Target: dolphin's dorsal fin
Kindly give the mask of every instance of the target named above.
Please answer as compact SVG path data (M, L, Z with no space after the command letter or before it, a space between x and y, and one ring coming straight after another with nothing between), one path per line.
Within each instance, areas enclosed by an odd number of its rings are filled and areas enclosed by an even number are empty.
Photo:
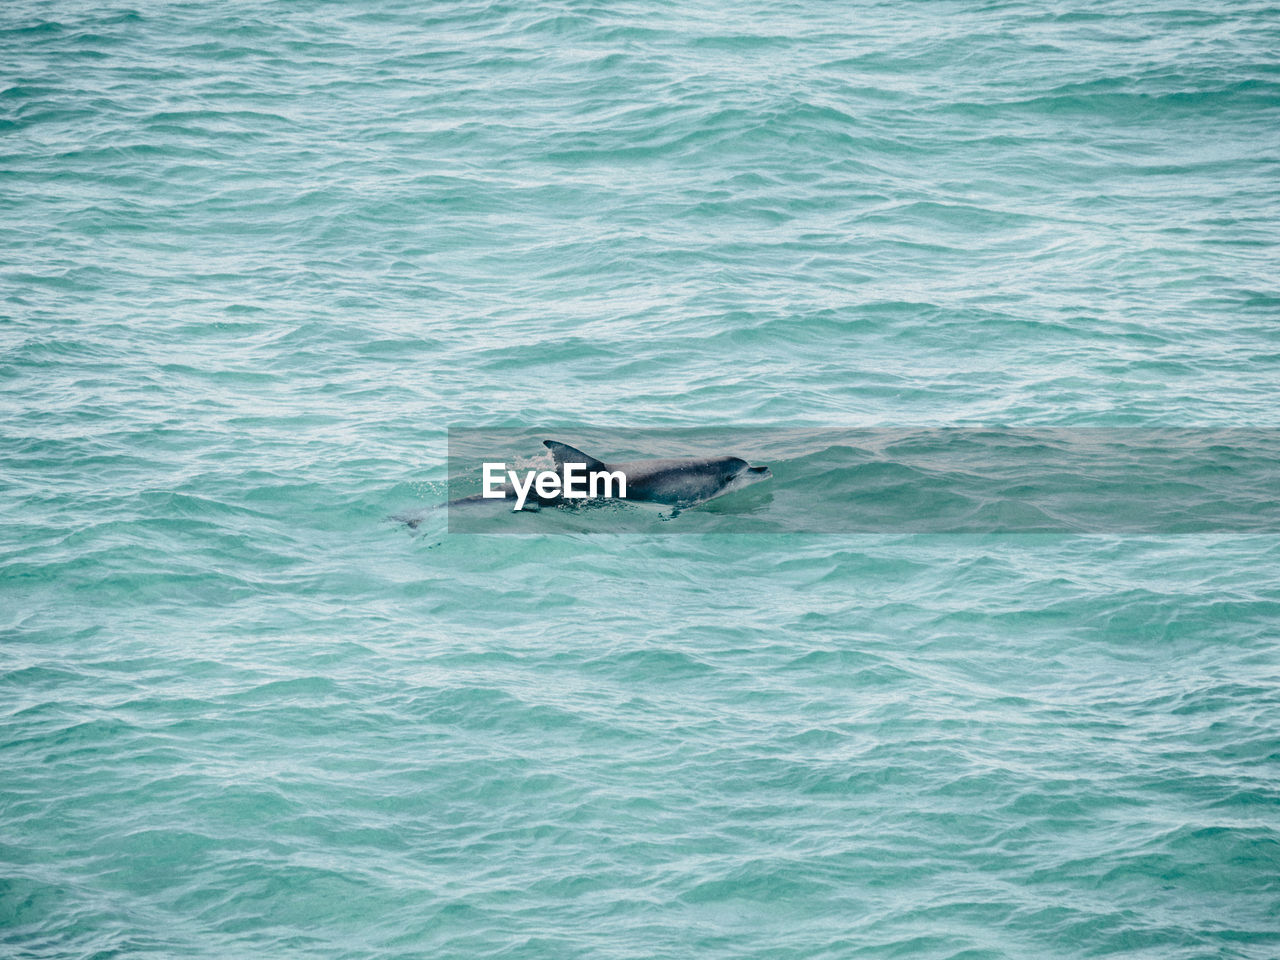
M544 440L544 445L552 452L557 472L562 472L565 463L583 463L587 472L607 469L606 464L569 445L551 440Z

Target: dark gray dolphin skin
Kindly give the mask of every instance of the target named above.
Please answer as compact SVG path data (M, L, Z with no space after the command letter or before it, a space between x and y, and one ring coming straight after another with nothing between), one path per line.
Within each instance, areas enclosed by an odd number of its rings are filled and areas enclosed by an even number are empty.
M584 463L588 475L598 471L621 472L626 476L626 499L684 507L703 502L771 477L771 472L767 466L752 466L745 460L732 456L604 462L566 444L546 439L543 444L552 452L557 472L563 474L565 463Z

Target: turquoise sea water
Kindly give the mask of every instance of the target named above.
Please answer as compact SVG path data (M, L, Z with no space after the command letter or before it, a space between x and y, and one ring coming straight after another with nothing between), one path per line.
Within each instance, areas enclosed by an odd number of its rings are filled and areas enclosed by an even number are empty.
M670 534L450 535L442 511L449 425L515 430L812 429L1280 427L1280 9L1262 2L775 2L133 3L8 0L0 14L0 954L18 957L399 958L1275 958L1280 948L1280 543L1273 534L756 534ZM863 482L839 456L773 446L766 509L785 510L797 481L851 504ZM911 513L911 483L880 489L887 510Z

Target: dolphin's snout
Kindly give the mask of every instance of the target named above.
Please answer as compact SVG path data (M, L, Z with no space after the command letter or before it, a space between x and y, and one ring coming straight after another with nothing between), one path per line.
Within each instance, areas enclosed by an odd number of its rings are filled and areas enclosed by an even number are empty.
M749 472L758 475L762 478L768 478L773 476L768 466L752 466L748 468Z

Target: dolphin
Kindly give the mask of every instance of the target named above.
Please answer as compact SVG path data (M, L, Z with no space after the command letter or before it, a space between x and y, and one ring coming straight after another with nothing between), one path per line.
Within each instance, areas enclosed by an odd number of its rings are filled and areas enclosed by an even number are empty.
M626 476L626 500L658 503L678 507L692 506L772 477L768 466L752 466L745 460L732 456L626 461L606 463L567 444L546 439L543 444L552 452L557 472L563 474L565 463L584 463L587 475L599 472L621 472Z
M696 505L772 477L769 467L751 465L741 458L729 456L605 462L560 441L544 440L554 459L556 472L563 477L566 464L584 464L586 474L621 472L625 477L626 500L661 504L674 507L673 516L682 508ZM537 510L541 506L575 503L559 495L544 498L530 488L524 510ZM450 501L449 506L493 503L479 494ZM509 498L513 493L513 487L508 483L501 488Z

